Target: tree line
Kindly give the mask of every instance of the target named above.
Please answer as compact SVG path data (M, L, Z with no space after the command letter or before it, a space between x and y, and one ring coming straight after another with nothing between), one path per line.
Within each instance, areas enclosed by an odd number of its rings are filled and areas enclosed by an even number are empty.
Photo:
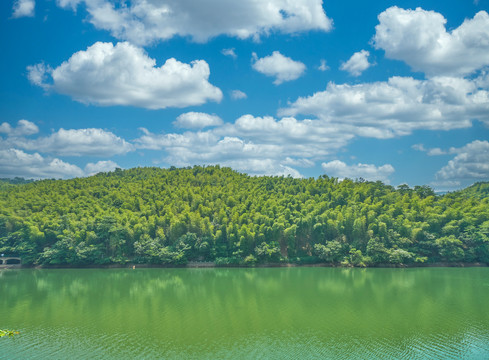
M185 168L138 168L101 173L91 177L59 180L0 182L0 253L22 257L24 265L65 265L78 266L133 263L183 265L190 261L212 261L219 265L252 265L258 263L292 262L301 264L322 262L350 266L373 266L381 264L464 263L489 263L489 203L487 183L479 183L465 190L438 196L427 186L410 187L404 184L396 188L379 182L334 178L323 175L317 178L297 179L289 177L254 177L217 166L196 166Z

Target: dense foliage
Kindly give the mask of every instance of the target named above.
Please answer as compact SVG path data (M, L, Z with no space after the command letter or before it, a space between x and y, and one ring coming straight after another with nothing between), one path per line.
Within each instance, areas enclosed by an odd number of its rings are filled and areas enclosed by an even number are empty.
M489 197L489 182L479 182L475 183L471 186L461 191L464 194L470 197L478 197L480 198Z
M33 179L26 179L19 177L16 177L12 178L0 178L0 183L15 184L23 184L30 183L34 181Z
M103 173L92 177L67 180L46 180L0 188L0 253L21 256L24 263L46 265L84 265L119 263L184 264L190 261L213 261L218 265L282 262L325 262L355 266L441 262L474 262L489 263L489 198L460 192L437 196L428 186L418 186L412 189L405 185L394 188L379 182L343 180L322 176L316 179L295 179L288 177L251 177L219 166L197 167L180 169L140 168Z

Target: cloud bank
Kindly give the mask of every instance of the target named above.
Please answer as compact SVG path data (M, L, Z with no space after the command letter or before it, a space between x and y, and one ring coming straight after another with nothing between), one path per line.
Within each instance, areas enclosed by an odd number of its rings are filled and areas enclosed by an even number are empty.
M379 180L388 184L389 182L389 176L393 174L395 170L393 166L389 164L386 164L378 167L372 164L364 164L360 163L352 165L348 165L340 160L334 160L326 163L322 163L322 168L327 175L340 178L341 179L348 178L352 179L363 178L370 181L377 181Z
M394 136L408 135L417 129L440 130L446 130L469 127L474 118L489 124L489 92L478 87L476 81L461 78L437 77L426 80L417 80L410 77L392 77L386 82L361 83L354 85L329 83L326 90L317 92L310 96L298 98L287 107L279 110L279 115L283 116L312 115L325 121L343 126L353 126L355 135L378 138L390 138Z
M23 136L19 136L21 130L23 130L22 135L29 135L33 133L33 126L37 131L37 126L29 121L31 129L30 132L26 132L26 127L21 127L19 131L19 126L12 131L6 139L0 139L0 146L4 148L10 147L39 152L53 154L60 156L85 156L108 157L127 153L134 150L134 146L111 132L96 128L78 129L70 129L66 130L62 128L48 136L40 137L33 139L27 138Z

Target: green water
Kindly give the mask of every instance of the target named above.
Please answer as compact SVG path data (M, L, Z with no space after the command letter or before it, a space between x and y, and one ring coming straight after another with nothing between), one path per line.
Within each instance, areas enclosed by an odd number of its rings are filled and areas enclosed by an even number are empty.
M410 359L489 359L489 268L357 269L312 268L262 268L254 269L110 269L16 270L0 271L0 328L20 330L22 334L14 338L0 338L0 359L122 359L222 359L352 359L391 359L395 358Z

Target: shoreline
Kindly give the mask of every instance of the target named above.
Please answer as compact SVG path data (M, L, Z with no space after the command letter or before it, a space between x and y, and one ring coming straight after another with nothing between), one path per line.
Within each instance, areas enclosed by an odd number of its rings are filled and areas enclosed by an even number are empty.
M163 268L197 269L208 268L280 268L303 267L320 267L343 268L389 268L393 269L398 268L451 268L480 267L488 267L489 264L481 263L442 263L444 262L425 264L377 264L373 266L360 267L348 266L344 266L340 264L330 263L305 264L285 263L274 263L256 264L252 266L242 265L227 265L223 266L208 262L203 263L193 262L185 265L161 264L136 264L132 263L124 264L92 265L69 266L65 265L22 265L0 267L0 271L4 269L71 269L138 269Z

